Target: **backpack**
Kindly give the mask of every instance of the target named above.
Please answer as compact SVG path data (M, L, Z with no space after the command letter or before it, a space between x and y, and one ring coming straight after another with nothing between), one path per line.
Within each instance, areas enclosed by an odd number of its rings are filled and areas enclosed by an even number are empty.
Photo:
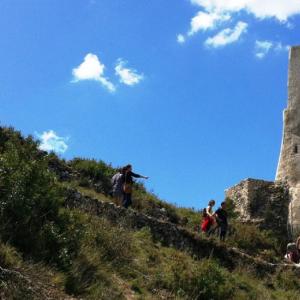
M111 181L112 187L113 192L116 193L114 192L118 193L122 193L122 189L123 183L124 182L123 175L119 173L118 173L114 175Z

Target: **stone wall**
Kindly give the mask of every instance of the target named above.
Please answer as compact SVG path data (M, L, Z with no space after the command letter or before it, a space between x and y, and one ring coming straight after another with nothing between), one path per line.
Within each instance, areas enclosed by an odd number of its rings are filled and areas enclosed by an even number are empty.
M288 103L287 107L284 111L283 118L283 131L282 142L278 166L276 176L276 180L287 182L290 187L290 198L291 200L289 206L289 225L293 236L297 236L300 232L300 46L292 47L291 46L289 58L288 83Z
M242 252L235 248L230 248L223 244L219 244L213 240L204 238L181 227L173 223L159 220L136 211L117 206L112 203L104 202L85 196L75 190L70 190L65 204L67 208L75 209L79 209L85 212L108 220L112 223L130 229L138 230L145 227L149 228L154 240L159 242L164 246L173 247L177 249L188 253L195 258L199 259L203 258L214 257L225 267L232 269L240 265L252 266L259 274L273 272L278 268L278 265L266 262L260 259L254 258L249 255ZM279 267L290 267L282 263Z
M280 182L274 182L255 179L250 179L250 178L242 181L238 184L226 190L226 197L232 199L235 205L235 209L239 216L239 219L243 222L249 222L258 224L262 228L271 230L281 237L286 236L288 232L287 228L288 218L289 192L289 188Z

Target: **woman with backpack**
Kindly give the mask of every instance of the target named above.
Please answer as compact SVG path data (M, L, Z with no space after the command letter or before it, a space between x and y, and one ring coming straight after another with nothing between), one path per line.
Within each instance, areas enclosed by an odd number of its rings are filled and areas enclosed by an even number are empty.
M215 219L214 217L215 213L213 211L213 207L215 204L215 200L210 200L207 207L203 210L203 217L201 226L201 230L208 235L209 235L211 230L213 227L215 223Z
M133 182L133 177L138 178L148 179L149 177L137 174L132 172L132 167L130 164L124 167L122 172L123 174L123 196L122 203L123 207L128 208L132 203L132 187L134 180Z

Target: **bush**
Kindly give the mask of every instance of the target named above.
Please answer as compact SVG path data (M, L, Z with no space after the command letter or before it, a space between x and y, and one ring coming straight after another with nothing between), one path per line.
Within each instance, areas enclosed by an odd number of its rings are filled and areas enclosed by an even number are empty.
M75 253L78 246L80 228L82 224L80 220L70 212L61 209L63 204L64 192L57 181L55 174L48 169L48 156L37 149L38 143L34 141L31 137L24 139L12 131L2 129L0 132L0 150L0 232L1 238L4 243L8 242L14 246L26 256L29 256L37 260L44 260L48 262L54 263L62 268L67 268L71 258L71 253ZM10 138L4 139L8 134ZM71 224L75 224L72 228Z
M81 186L95 188L97 192L101 192L105 194L109 194L111 190L111 185L110 180L116 171L116 170L109 165L106 164L102 161L98 161L91 159L87 159L75 158L69 162L69 166L75 170L80 174L79 178L79 182Z
M198 233L201 229L200 227L202 220L202 212L200 211L198 211L193 208L178 208L177 211L182 220L186 220L185 224L184 225L189 229L193 231L198 231Z
M48 170L46 157L40 155L37 149L37 144L30 137L25 140L11 139L5 143L5 151L1 153L0 160L0 227L0 231L3 241L8 241L22 251L28 253L41 250L37 247L39 237L47 224L57 221L58 211L62 201L62 193L56 182L56 177Z
M286 270L284 271L280 271L276 274L275 279L276 285L280 288L286 291L293 290L295 290L300 291L300 281L298 277L293 270Z
M171 287L177 290L178 296L184 296L189 299L227 299L231 296L233 292L233 288L227 280L227 277L225 273L214 261L210 260L204 260L195 265L194 268L188 268L181 262L179 256L179 260L175 259L174 263L171 267L172 272L174 281L171 283Z
M238 222L233 222L232 224L231 233L228 237L227 241L228 245L236 247L241 249L253 256L262 254L265 258L269 258L275 260L277 259L276 256L280 256L280 248L277 240L270 231L264 230L259 229L258 226L250 224L242 224Z
M145 186L141 183L134 183L133 199L133 203L132 207L137 210L142 212L150 216L160 219L164 219L177 224L180 222L180 218L176 210L175 206L165 202L161 200L154 194L146 191Z
M10 245L1 243L0 246L0 266L4 268L19 267L21 264L22 260L20 254L12 247Z

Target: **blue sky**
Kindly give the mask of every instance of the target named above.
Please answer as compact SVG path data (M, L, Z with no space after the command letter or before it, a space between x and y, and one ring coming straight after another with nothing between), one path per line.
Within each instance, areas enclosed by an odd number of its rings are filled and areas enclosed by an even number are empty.
M282 111L286 105L287 89L288 46L299 44L300 0L280 0L266 1L250 0L164 0L105 0L77 1L65 0L23 1L1 0L0 5L0 120L2 125L10 125L26 134L33 134L42 140L44 149L55 149L62 157L70 159L76 156L101 159L116 166L132 163L136 172L150 176L146 186L164 199L182 206L201 208L210 199L223 200L225 189L248 177L274 180L280 148L282 125Z

